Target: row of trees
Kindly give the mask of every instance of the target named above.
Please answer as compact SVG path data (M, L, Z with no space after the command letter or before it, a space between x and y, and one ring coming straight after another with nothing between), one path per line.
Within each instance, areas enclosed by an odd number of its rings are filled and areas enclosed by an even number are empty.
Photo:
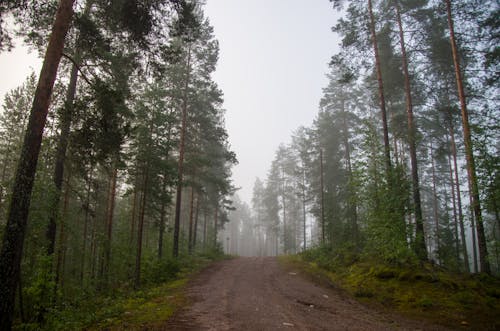
M312 126L299 128L293 135L290 144L279 146L265 182L257 181L254 189L253 214L264 239L268 241L266 254L293 253L310 247L311 243L325 245L337 252L342 249L377 256L396 263L409 260L432 261L448 268L465 272L498 272L500 227L498 203L500 199L498 144L498 14L500 9L495 1L462 1L451 6L450 1L397 0L363 1L350 1L342 17L332 30L341 36L341 51L333 56L328 76L329 82L320 103L319 112Z
M218 59L218 43L200 5L194 1L60 1L12 1L1 5L1 48L7 48L12 38L3 19L10 16L15 22L20 35L46 55L38 83L32 74L23 85L7 94L0 120L1 177L0 182L0 229L3 240L0 261L0 326L9 330L16 311L24 322L42 322L48 309L60 304L66 304L82 293L92 294L128 284L137 288L144 282L160 280L167 275L171 257L217 248L217 232L226 221L231 202L227 197L232 193L231 168L236 162L235 154L229 150L222 106L222 93L211 77Z

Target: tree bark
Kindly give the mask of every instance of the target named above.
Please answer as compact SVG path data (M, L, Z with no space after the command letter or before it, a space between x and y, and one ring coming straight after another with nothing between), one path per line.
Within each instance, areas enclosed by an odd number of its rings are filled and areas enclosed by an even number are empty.
M191 188L190 205L189 223L188 238L188 247L189 255L190 253L191 255L193 246L192 242L193 234L193 226L194 206L194 187L192 186Z
M105 243L105 252L104 273L104 277L107 284L109 277L109 272L111 257L111 252L112 232L114 211L116 194L117 170L116 164L113 164L112 169L112 173L108 198L107 223L107 239Z
M140 274L142 249L143 235L144 219L146 206L148 185L149 179L149 164L147 163L144 170L144 180L143 189L142 200L140 204L140 212L138 226L137 242L136 259L134 278L134 287L137 289L140 285Z
M50 217L46 235L48 240L47 254L51 256L54 252L57 221L59 209L60 197L64 174L64 167L70 131L73 115L74 105L74 101L76 93L79 66L81 62L82 53L80 47L80 35L76 41L73 59L75 61L71 68L70 79L66 93L66 97L65 104L62 110L60 127L61 127L56 149L56 155L53 180L55 188L55 194L52 207L52 213ZM92 5L92 1L88 0L85 7L84 15L88 14Z
M188 90L190 77L191 63L191 49L189 45L188 49L186 69L186 76L184 84L184 94L182 104L182 117L180 137L179 148L178 175L177 182L175 215L174 224L173 247L173 255L176 259L179 254L179 242L180 220L183 180L183 167L184 159L185 139L187 127L187 116Z
M321 237L322 243L324 246L325 242L325 226L324 205L324 181L323 160L323 152L321 147L320 150L320 196L321 202L320 200L321 216Z
M15 293L20 278L20 265L26 228L31 195L42 138L53 88L64 45L66 35L69 29L73 14L73 0L60 0L40 75L34 98L29 120L17 169L14 184L0 256L0 299L0 330L10 330L12 326L13 312Z
M457 47L454 32L453 20L451 12L451 0L445 0L446 4L452 52L459 99L460 103L464 136L464 142L466 158L467 170L470 184L472 201L472 209L475 217L479 248L479 256L481 271L489 274L491 273L490 266L488 259L488 255L487 246L481 211L479 191L476 174L475 165L472 147L472 142L469 121L469 117L466 102L463 83L458 55Z
M376 34L375 25L375 21L372 6L372 1L368 0L368 7L370 22L370 28L372 43L374 51L375 63L378 86L379 99L381 114L383 129L384 148L385 158L386 172L387 180L389 184L392 182L391 175L391 170L390 145L388 131L387 116L382 76L380 60L378 48L378 44Z
M195 217L193 235L193 239L192 248L194 250L196 248L197 238L198 220L199 216L199 206L200 198L198 193L196 197L196 198Z
M438 205L438 201L436 185L436 177L434 157L432 140L431 139L430 146L431 165L432 171L432 182L433 204L433 210L435 226L435 237L436 247L439 253L440 247L440 232L439 228ZM439 256L440 255L436 254L436 259L438 264L440 264Z
M419 182L418 167L416 152L416 128L414 122L412 99L407 57L405 45L403 28L401 18L399 4L397 0L394 3L396 14L396 18L399 30L400 44L402 55L402 64L404 76L404 85L406 104L408 131L410 157L412 180L412 189L415 215L416 231L415 251L418 257L422 260L427 260L427 253L425 239L421 202Z

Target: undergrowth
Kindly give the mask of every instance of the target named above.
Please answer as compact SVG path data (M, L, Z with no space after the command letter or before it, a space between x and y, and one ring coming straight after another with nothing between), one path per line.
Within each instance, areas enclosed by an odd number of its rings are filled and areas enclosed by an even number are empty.
M44 322L18 323L14 324L14 330L138 330L163 324L174 312L186 304L186 299L183 294L183 288L191 276L213 262L227 257L217 252L210 252L193 256L185 256L177 260L167 260L156 263L151 262L145 263L142 274L142 287L134 290L130 283L111 286L100 291L84 289L70 300L58 303L45 314Z
M500 311L500 279L484 274L477 274L471 275L454 273L437 266L426 263L418 263L412 260L387 262L373 256L360 256L348 250L341 250L334 252L324 248L314 248L298 255L283 257L284 261L302 269L313 276L319 277L338 288L342 289L362 302L375 304L410 317L425 319L454 328L470 326L474 329L489 330L500 329L500 321L497 316Z

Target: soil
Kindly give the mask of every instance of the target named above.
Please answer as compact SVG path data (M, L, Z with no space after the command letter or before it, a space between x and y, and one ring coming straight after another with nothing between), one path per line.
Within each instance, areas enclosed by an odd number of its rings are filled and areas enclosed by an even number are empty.
M254 257L250 258L237 258L216 263L199 274L190 284L187 289L187 294L191 304L174 315L161 329L168 330L320 330L447 330L443 327L420 321L410 320L365 306L334 288L317 284L311 281L298 270L288 269L280 265L276 258L268 257Z

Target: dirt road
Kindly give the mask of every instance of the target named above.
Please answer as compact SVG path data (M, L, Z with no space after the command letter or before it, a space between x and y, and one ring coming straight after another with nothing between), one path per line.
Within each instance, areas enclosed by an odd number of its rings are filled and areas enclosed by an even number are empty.
M287 329L304 330L442 330L442 328L381 313L366 307L352 299L340 294L337 290L317 285L308 280L298 271L283 269L275 258L238 258L217 263L204 271L188 286L188 295L193 303L171 319L165 329L172 330L281 330Z

